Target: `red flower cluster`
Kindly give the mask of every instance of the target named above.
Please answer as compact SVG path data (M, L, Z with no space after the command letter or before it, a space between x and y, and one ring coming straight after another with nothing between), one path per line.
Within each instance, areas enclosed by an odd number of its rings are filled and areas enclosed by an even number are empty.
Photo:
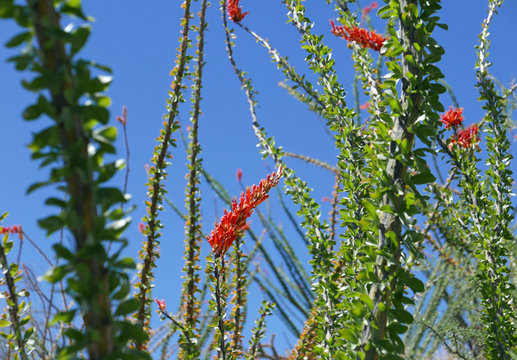
M236 177L238 182L241 182L242 176L243 174L242 169L238 168L236 172Z
M481 140L478 136L479 128L477 124L472 124L471 126L465 129L459 131L456 136L451 139L448 146L450 151L454 145L458 144L464 148L471 148L475 146Z
M364 48L368 48L372 49L376 51L380 51L384 43L388 39L382 36L374 31L371 32L365 29L354 27L350 28L346 26L336 26L332 19L331 22L330 20L332 28L331 32L336 36L340 37L349 41L354 41Z
M249 12L242 13L242 9L239 5L239 0L229 0L228 3L228 15L231 20L237 23L238 23L243 20L243 19Z
M463 108L459 108L452 109L452 106L447 112L441 116L441 120L440 121L444 124L446 129L450 129L451 127L456 130L460 127L463 121L463 115L462 117Z
M261 180L258 186L248 187L245 192L241 194L239 202L233 198L231 211L224 210L224 213L219 223L216 224L214 230L211 232L210 237L207 237L208 241L211 246L216 258L224 255L230 247L237 236L247 228L246 219L250 217L256 207L269 197L268 193L270 189L277 185L282 174L281 166L277 171L268 175L266 179Z
M22 239L23 239L23 230L21 225L14 225L11 227L0 227L0 234L2 234L2 235L7 233L10 234L18 234L19 238Z
M477 124L473 124L467 128L463 129L459 129L462 125L463 121L463 115L462 117L463 108L453 108L451 107L446 113L442 115L440 121L444 124L446 129L452 129L455 134L450 138L448 146L450 151L455 145L459 145L462 147L467 149L472 148L477 145L480 140L478 136L479 128Z
M363 9L362 19L363 18L367 15L367 14L373 10L378 7L378 6L377 2L373 2L368 6Z

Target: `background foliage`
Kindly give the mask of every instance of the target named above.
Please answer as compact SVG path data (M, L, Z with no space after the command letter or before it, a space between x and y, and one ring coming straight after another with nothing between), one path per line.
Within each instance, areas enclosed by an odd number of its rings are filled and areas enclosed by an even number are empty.
M23 75L23 88L35 94L22 116L33 124L30 151L43 170L29 190L46 187L45 203L58 209L50 216L40 216L39 224L55 240L51 257L19 226L10 226L10 217L3 217L4 240L0 253L6 289L6 310L2 318L5 358L150 358L203 358L343 358L378 359L435 357L444 351L458 358L509 359L515 357L514 273L514 204L512 200L511 135L515 85L491 75L489 28L503 2L490 0L476 50L475 90L484 115L477 123L480 135L465 139L466 124L446 130L442 123L448 106L469 108L457 101L439 62L446 53L434 35L448 26L441 21L440 1L390 1L377 5L338 1L327 7L340 31L314 23L309 5L301 1L282 1L282 9L301 43L298 59L287 58L253 27L254 13L234 17L243 4L233 1L210 5L205 1L185 1L182 5L181 30L163 122L147 172L146 213L138 227L144 237L135 272L135 254L123 235L130 224L127 192L129 167L115 157L117 128L110 125L108 90L110 69L80 56L90 34L90 21L77 1L29 1L26 5L7 0L0 2L0 17L15 20L22 32L11 38L5 46L23 49L9 59ZM226 111L234 111L247 102L251 127L262 155L283 172L283 189L272 190L270 196L277 199L274 212L264 205L257 209L253 226L236 238L228 256L210 252L205 239L211 228L202 211L216 197L219 210L237 196L238 188L227 189L214 177L243 142L237 127L228 129L219 115L216 126L229 134L230 151L212 162L205 158L202 120L204 99L220 95L206 88L204 66L212 60L205 46L206 20L211 11L210 28L223 26L219 47L226 43L226 55L245 96L231 96ZM263 96L256 91L265 78L253 76L253 62L240 45L251 42L274 62L284 80L279 85L305 106L324 127L322 136L293 125L279 131L258 106ZM170 263L171 255L159 248L174 230L165 226L164 209L173 210L185 228L183 282L178 309L154 298L164 280L154 281L156 269ZM35 245L51 267L42 283L22 261L21 249L24 239ZM264 337L272 311L296 341L285 353ZM333 155L318 161L318 146L302 147L302 155L281 146L302 131L312 144L333 144ZM185 191L166 174L179 175L176 152L186 148L187 180ZM386 38L380 51L350 34L364 34L373 27ZM126 108L118 119L129 162L131 118ZM326 41L352 56L353 68L340 65ZM258 312L248 310L248 293L262 293L267 300ZM327 179L311 191L309 166L322 169ZM10 252L16 234L20 239L16 260ZM315 197L323 187L329 196L327 204ZM238 184L243 188L249 172L237 173ZM154 309L158 309L162 323L149 322ZM15 284L23 278L32 295ZM276 107L275 118L282 118L283 107ZM349 72L352 86L341 80ZM244 326L256 317L254 329ZM223 140L217 131L209 136ZM180 264L177 251L172 261Z

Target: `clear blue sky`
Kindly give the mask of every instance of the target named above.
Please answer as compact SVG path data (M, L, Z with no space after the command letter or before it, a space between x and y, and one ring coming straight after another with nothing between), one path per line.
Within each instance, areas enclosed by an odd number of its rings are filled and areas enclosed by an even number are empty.
M114 120L124 104L128 106L129 119L128 128L131 153L129 190L138 209L132 214L134 221L127 235L130 241L127 255L136 255L142 239L137 230L137 225L145 210L143 206L146 190L145 164L149 163L165 110L165 101L171 80L169 72L173 66L179 35L180 1L155 0L144 2L112 0L84 2L85 12L96 19L91 36L82 57L110 66L114 72L114 80L109 92L113 102L111 109L113 124L121 128ZM272 167L272 160L263 162L257 150L245 97L227 59L218 3L214 2L209 9L205 77L200 125L200 139L205 168L226 186L231 195L237 196L241 189L235 180L235 170L242 167L244 184L251 184L259 180L267 173L266 164ZM53 210L43 205L49 190L40 190L28 196L24 193L30 184L46 178L46 171L39 171L37 163L30 160L30 152L26 146L31 140L30 132L44 126L45 121L26 122L21 119L21 112L35 97L21 88L20 80L31 75L15 72L12 64L4 61L15 52L0 47L0 84L1 134L0 150L3 158L2 184L0 188L1 212L10 211L6 225L22 224L26 232L48 252L56 237L48 239L35 223ZM240 29L236 28L236 59L240 67L249 72L260 98L259 121L285 150L308 155L335 164L335 153L333 142L324 132L318 118L286 93L277 83L284 79L263 48ZM435 37L446 51L441 68L464 110L467 124L479 121L483 114L475 87L475 46L486 11L487 1L443 1L442 22L449 24L449 32L437 28ZM306 72L298 33L286 20L286 8L280 1L262 0L240 0L244 10L251 12L242 22L266 38L301 71ZM183 225L166 205L166 210L161 216L166 226L161 246L162 258L158 261L155 296L166 299L171 306L179 300L181 258L184 234ZM508 0L492 24L490 60L495 64L490 70L507 87L516 76L517 40L517 2ZM343 41L330 34L329 19L337 17L324 0L307 2L308 15L315 23L314 31L325 35L325 41L334 49L333 56L337 59L340 79L349 93L348 102L353 103L351 89L352 77L351 52ZM181 147L172 151L174 157L169 171L168 192L172 200L182 207L186 172L184 151ZM301 165L299 161L293 159L290 163L315 189L314 196L318 200L331 194L332 176L325 171ZM221 215L223 206L211 192L205 190L203 210L204 231L209 232L214 219L214 207ZM46 266L27 245L24 261L40 275L46 270ZM2 21L0 25L0 42L4 43L19 30L13 23ZM180 119L183 129L189 121L188 107L184 107ZM384 27L372 12L376 31L382 32ZM448 95L443 95L442 102L447 109L452 104ZM119 137L119 153L122 158L125 154L121 137ZM297 246L302 257L306 250ZM328 205L324 204L323 213L328 213ZM209 248L205 242L204 253ZM255 225L260 221L253 217ZM256 316L251 312L250 320Z

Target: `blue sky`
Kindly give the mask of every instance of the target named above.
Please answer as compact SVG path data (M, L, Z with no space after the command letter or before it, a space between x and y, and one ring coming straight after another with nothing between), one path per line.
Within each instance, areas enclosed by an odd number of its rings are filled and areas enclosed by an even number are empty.
M145 164L149 163L165 110L165 101L171 80L169 72L173 65L180 32L179 21L182 12L179 1L156 0L144 2L112 0L84 2L85 12L95 18L92 35L81 57L110 66L114 73L114 80L108 94L113 100L111 108L113 123L121 129L114 120L125 104L128 108L128 134L131 150L129 191L133 196L132 203L138 206L133 215L134 221L127 235L130 243L126 254L136 255L142 239L137 230L137 225L145 210L143 206L146 190ZM273 164L270 160L262 161L256 147L257 140L253 134L247 103L226 56L219 6L215 1L208 12L209 29L207 34L205 78L199 134L204 164L208 172L221 181L233 197L238 195L241 186L235 181L235 170L240 167L243 171L243 182L247 185L258 182ZM0 190L1 212L8 211L10 215L5 224L22 224L26 232L47 252L56 238L47 238L37 226L37 220L54 211L43 204L50 190L40 190L27 196L25 191L31 183L47 178L46 171L38 170L38 164L30 160L30 152L26 146L31 140L31 132L44 126L45 121L26 122L20 117L23 110L35 97L21 88L20 81L30 75L15 72L12 64L4 61L16 52L0 47L0 96L3 176ZM260 122L285 150L312 156L335 165L336 153L331 139L323 131L320 120L277 85L284 79L263 48L240 29L236 28L236 58L238 65L249 73L259 94L260 107L258 113ZM446 49L441 68L464 110L466 124L479 121L483 114L475 87L475 47L486 10L487 1L445 0L440 15L450 31L436 29L435 38ZM240 0L244 10L251 12L242 22L267 39L301 72L307 72L298 33L287 21L285 6L280 1L262 0ZM162 258L158 261L155 296L166 299L172 306L179 299L181 259L184 234L183 225L167 206L162 218L166 226L161 246ZM494 64L490 71L507 87L516 76L517 40L517 2L508 0L492 24L490 59ZM353 75L350 51L343 40L334 37L330 32L329 19L337 17L325 0L306 2L308 16L315 22L314 32L324 34L326 43L333 48L340 79L348 93L348 103L353 104L351 87ZM168 189L171 200L182 207L185 184L186 160L182 146L172 151L174 158L169 169ZM303 165L296 159L288 162L315 189L314 196L317 200L330 195L333 178L328 172ZM214 208L220 216L224 205L209 191L205 191L203 208L204 232L210 231L215 218ZM27 245L24 261L41 275L47 267ZM0 25L0 40L2 44L19 31L13 23L2 21ZM183 107L180 119L183 129L188 124L188 107ZM372 12L375 29L381 33L384 27ZM441 101L447 109L452 103L445 94ZM119 137L119 156L124 157L125 150ZM303 258L307 250L299 246L300 253ZM328 213L328 205L323 204L323 214ZM370 2L360 2L364 7Z

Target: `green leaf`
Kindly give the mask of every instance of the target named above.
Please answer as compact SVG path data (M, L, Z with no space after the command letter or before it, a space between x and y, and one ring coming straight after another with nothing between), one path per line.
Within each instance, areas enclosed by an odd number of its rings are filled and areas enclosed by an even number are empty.
M34 120L40 117L43 112L43 109L37 104L29 106L25 109L22 115L24 119L30 121L30 120Z
M77 310L75 309L73 310L62 312L60 312L54 316L52 320L49 323L50 327L51 326L59 322L70 323L71 323L74 317Z
M55 283L61 280L68 274L69 270L67 266L63 265L55 267L54 267L48 270L46 274L44 275L44 279L52 283Z
M107 126L97 129L92 133L92 137L96 140L100 142L107 143L111 144L116 138L117 134L117 128L113 126Z
M359 293L359 296L361 300L362 300L364 304L366 304L370 311L371 310L373 309L373 302L369 296L367 294L363 293Z
M383 312L386 311L386 306L383 302L379 302L378 306L379 310L379 311Z
M441 94L447 92L446 87L441 84L436 83L432 83L430 86L432 92L437 94Z
M16 69L20 71L27 69L27 67L31 64L33 60L32 56L23 54L24 55L19 55L11 57L6 60L9 62L14 62L16 65Z
M10 326L11 324L11 322L7 320L0 320L0 328Z
M422 292L425 290L425 286L423 282L417 278L413 276L410 275L408 279L406 281L405 279L405 284L409 286L415 293Z
M24 341L27 341L34 332L34 327L29 327L25 332L23 336Z
M84 46L90 35L91 29L89 26L85 25L80 27L73 32L73 39L71 43L71 54L73 55L76 53Z
M91 21L94 20L86 16L83 12L81 8L81 0L68 0L61 6L60 11L61 13L71 15L79 18L86 21Z
M125 257L127 258L124 258L115 263L115 266L121 268L131 269L135 268L135 263L134 259L130 257Z
M43 182L40 182L34 183L30 185L27 191L27 194L29 194L35 190L37 189L51 184L53 182L47 181Z
M12 1L0 1L0 18L9 18L13 16L14 4L14 2Z
M66 201L63 200L58 198L53 197L49 197L45 202L46 205L56 206L61 208L65 208L66 206Z
M99 188L97 193L97 197L102 200L103 203L122 203L126 200L124 195L121 190L115 187L102 187L100 188Z
M415 20L414 20L415 22L418 17L418 9L417 5L413 4L414 3L409 3L408 6L410 12L412 16Z
M125 298L130 292L131 288L131 284L128 282L126 282L121 285L119 290L113 294L112 298L115 300L121 300Z
M141 326L137 325L138 324L133 324L127 321L116 323L115 323L117 327L121 327L121 334L123 334L120 339L134 339L139 342L143 342L143 341L147 340L148 337L146 333L142 330ZM137 299L132 299L135 300Z
M363 198L365 199L362 199L363 206L364 206L371 218L376 219L377 219L377 208L369 199Z
M411 180L414 184L418 185L423 184L427 184L436 181L435 177L432 173L428 172L423 172L425 173L421 173L411 176Z
M8 238L8 234L7 232L4 236L3 241L3 245L5 254L7 255L12 249L14 245L14 242L9 240ZM11 264L11 266L14 265L16 264Z
M403 309L391 309L390 311L394 316L396 319L402 323L410 324L413 323L414 319L412 315L407 311Z
M103 96L99 98L97 102L98 102L98 105L106 108L110 106L111 105L111 101L110 97L106 96Z
M392 322L388 327L389 330L399 334L405 333L407 331L408 327L397 322Z
M25 42L27 42L31 40L33 36L31 32L24 32L19 34L18 34L11 38L5 45L8 48L16 47Z
M359 340L355 331L353 331L350 329L345 328L338 331L341 339L347 340L353 344L357 344L359 341Z
M57 255L59 257L70 261L74 259L75 257L73 253L68 249L62 245L60 244L55 244L54 243L53 248Z
M121 303L120 303L115 312L115 316L125 315L131 313L135 312L140 307L140 303L138 299L133 298Z
M63 330L64 335L73 340L77 342L79 342L83 340L85 335L80 331L76 329L72 328L69 328L64 331ZM66 349L70 349L68 348L64 348L64 350Z
M105 108L101 106L90 105L80 108L81 112L86 120L96 120L102 124L106 124L109 119L109 111ZM89 92L94 92L103 91L105 87L103 87L99 89L87 89L91 91Z
M45 218L38 221L39 226L46 230L47 230L47 235L49 235L56 231L61 229L64 225L63 219L61 217L57 216L50 216Z

